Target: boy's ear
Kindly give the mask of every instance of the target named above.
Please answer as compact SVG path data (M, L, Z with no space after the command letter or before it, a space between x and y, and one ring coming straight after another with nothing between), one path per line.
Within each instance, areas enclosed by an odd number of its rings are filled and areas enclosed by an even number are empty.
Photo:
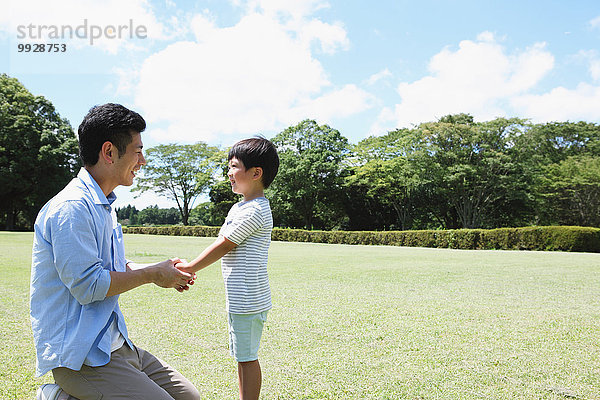
M252 179L253 177L253 180L261 179L263 174L263 170L262 167L254 167L254 173Z

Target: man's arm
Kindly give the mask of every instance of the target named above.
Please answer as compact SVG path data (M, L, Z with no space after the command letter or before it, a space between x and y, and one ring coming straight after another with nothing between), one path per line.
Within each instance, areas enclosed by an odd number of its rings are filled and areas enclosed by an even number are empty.
M182 271L192 274L208 266L217 261L230 251L234 249L237 245L223 236L220 236L196 258L187 264L183 263L176 264L176 267Z
M110 285L106 297L123 293L145 284L152 283L164 288L172 287L182 292L193 280L193 275L180 270L174 267L175 263L182 261L180 259L164 260L163 262L142 266L133 264L134 269L129 267L129 262L127 272L122 272L110 271Z

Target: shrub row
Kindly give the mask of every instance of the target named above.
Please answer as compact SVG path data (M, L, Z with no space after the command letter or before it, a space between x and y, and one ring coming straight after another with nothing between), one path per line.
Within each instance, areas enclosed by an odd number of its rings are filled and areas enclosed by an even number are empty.
M600 229L583 227L551 226L545 227L503 228L489 230L481 229L390 231L313 231L294 229L283 229L275 228L272 233L272 239L276 241L303 242L360 245L392 245L397 246L465 249L489 249L600 252ZM192 226L168 226L166 227L123 227L124 233L189 236L217 237L220 227Z
M138 234L162 235L175 236L187 236L210 237L217 237L220 227L202 226L188 226L174 225L176 226L140 227L123 227L123 233Z

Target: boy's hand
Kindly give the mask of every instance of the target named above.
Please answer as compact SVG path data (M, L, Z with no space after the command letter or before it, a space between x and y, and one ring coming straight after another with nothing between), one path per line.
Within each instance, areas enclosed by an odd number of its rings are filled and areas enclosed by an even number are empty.
M177 291L182 292L189 289L188 285L193 283L194 276L185 272L175 268L175 264L183 261L175 257L174 259L168 260L146 267L151 270L153 274L153 278L152 281L157 285L165 288L172 287L176 289Z
M188 285L193 285L196 278L196 274L189 268L187 260L181 260L178 262L174 264L175 268L176 268L182 272L190 275L191 279L187 281ZM186 285L180 292L184 290L188 290L189 286Z
M219 236L214 243L209 246L197 257L189 263L184 260L180 260L175 263L175 267L182 272L194 277L196 272L205 268L217 261L226 254L238 245L230 241L223 236Z
M190 274L193 278L194 280L196 277L195 272L191 270L191 269L187 261L185 260L180 260L182 261L175 264L175 268L176 268L185 273Z

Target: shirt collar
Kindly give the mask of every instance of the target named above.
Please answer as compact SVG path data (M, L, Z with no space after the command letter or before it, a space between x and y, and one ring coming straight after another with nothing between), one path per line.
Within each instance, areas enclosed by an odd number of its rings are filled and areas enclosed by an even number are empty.
M109 194L107 198L97 183L89 172L83 166L79 172L77 176L86 186L94 199L95 204L112 205L116 198L114 191Z

